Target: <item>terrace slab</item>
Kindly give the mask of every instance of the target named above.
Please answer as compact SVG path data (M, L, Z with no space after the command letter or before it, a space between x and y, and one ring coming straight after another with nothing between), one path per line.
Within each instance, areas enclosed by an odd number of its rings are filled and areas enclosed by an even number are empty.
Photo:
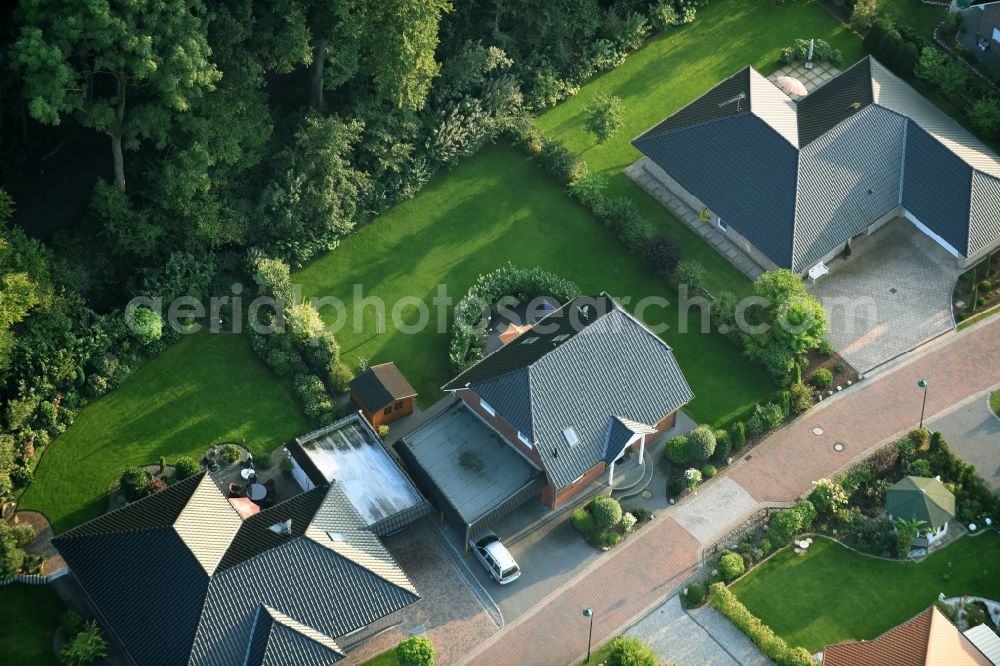
M741 486L728 476L714 480L690 500L683 503L673 515L674 519L702 544L709 543L735 519L757 507L757 501Z

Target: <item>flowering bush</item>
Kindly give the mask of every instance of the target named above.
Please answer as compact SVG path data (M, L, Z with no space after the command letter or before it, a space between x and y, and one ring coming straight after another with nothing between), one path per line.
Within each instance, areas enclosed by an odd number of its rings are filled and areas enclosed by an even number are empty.
M700 470L694 468L690 468L685 471L684 475L689 487L692 488L698 485L702 480L702 474Z
M809 496L810 500L818 513L823 514L835 514L848 503L848 495L839 483L830 479L822 479L814 483L814 487Z
M631 532L634 528L637 522L637 518L630 512L626 512L623 516L621 522L621 528L623 533L627 534Z

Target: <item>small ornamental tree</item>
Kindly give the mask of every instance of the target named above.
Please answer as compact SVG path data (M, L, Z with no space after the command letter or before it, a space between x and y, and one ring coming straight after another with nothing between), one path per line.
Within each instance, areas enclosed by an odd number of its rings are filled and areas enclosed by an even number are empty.
M613 639L609 645L610 649L604 663L608 666L657 666L658 658L654 650L638 638L620 636Z
M149 479L146 489L146 495L151 495L164 489L168 486L162 478L154 477Z
M219 456L226 462L230 464L234 463L240 458L240 451L235 445L227 444L220 449Z
M682 254L678 245L670 238L663 234L657 234L650 238L643 251L643 258L653 271L662 276L669 276L674 273L682 258Z
M703 602L705 595L705 590L703 586L697 583L693 583L688 586L685 598L689 607L697 607Z
M726 551L721 557L719 563L719 573L726 582L731 582L740 576L745 572L745 564L742 556L738 553Z
M435 662L435 651L432 642L427 638L423 636L412 636L397 645L396 650L396 657L400 666L434 666Z
M702 474L700 470L694 468L690 468L685 471L684 476L689 488L693 488L699 484L702 480Z
M789 390L790 402L790 409L792 414L800 414L806 411L813 405L814 401L812 391L805 385L801 383L793 383Z
M730 427L730 436L733 452L737 452L742 449L746 442L746 433L745 425L742 421L738 421Z
M620 98L601 92L587 109L587 119L585 124L586 130L594 136L598 144L603 144L620 131L624 124L624 104Z
M666 442L664 453L669 461L676 464L684 464L688 459L688 446L687 437L683 435L679 435L671 438Z
M137 466L127 467L120 478L119 485L122 493L126 500L130 502L135 501L145 496L150 479L149 473Z
M825 368L821 368L815 372L810 382L816 387L822 389L832 387L833 377L831 370Z
M93 663L99 659L107 656L107 642L103 638L96 622L92 621L85 624L82 630L64 644L61 653L63 662L71 666L82 666Z
M703 460L709 459L714 453L716 446L716 438L714 432L707 426L702 425L697 427L688 434L687 438L688 454L690 459Z
M770 519L769 528L769 536L773 543L780 544L787 544L798 534L808 530L811 526L816 516L816 509L809 500L800 500L791 507L777 511Z
M618 501L608 496L600 495L591 500L591 511L598 525L603 529L609 529L619 524L622 519L623 513L620 505Z

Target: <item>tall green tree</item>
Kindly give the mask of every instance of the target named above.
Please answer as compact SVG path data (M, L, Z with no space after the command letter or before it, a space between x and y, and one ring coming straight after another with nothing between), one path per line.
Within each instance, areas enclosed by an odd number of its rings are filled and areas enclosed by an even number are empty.
M602 144L619 132L624 125L624 104L620 98L601 92L587 109L587 118L585 124L586 130L594 136L598 144Z
M152 140L162 147L167 143L174 113L187 111L195 99L213 88L221 74L210 60L211 52L206 35L205 10L201 0L159 0L155 2L123 2L119 0L23 0L18 10L20 33L10 52L13 64L23 73L23 89L31 116L42 123L57 125L69 114L84 126L109 135L117 189L125 191L124 149L136 150L142 140Z
M14 213L14 202L4 189L0 188L0 378L4 377L8 364L10 351L15 341L13 327L28 316L32 309L42 303L48 291L48 256L41 244L27 237L17 228L9 228L6 223Z

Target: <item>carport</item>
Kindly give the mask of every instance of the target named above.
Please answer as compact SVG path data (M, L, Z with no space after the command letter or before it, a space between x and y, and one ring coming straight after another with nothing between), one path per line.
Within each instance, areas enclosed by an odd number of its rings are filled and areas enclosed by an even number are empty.
M829 340L842 356L860 373L868 373L954 328L951 305L953 289L961 269L953 256L940 244L907 219L897 217L855 245L849 258L838 258L830 263L830 273L807 288L823 304L830 322Z
M502 438L459 401L402 438L394 447L421 490L460 533L466 546L470 537L491 526L512 511L539 494L545 486L545 478L540 470L506 443Z

